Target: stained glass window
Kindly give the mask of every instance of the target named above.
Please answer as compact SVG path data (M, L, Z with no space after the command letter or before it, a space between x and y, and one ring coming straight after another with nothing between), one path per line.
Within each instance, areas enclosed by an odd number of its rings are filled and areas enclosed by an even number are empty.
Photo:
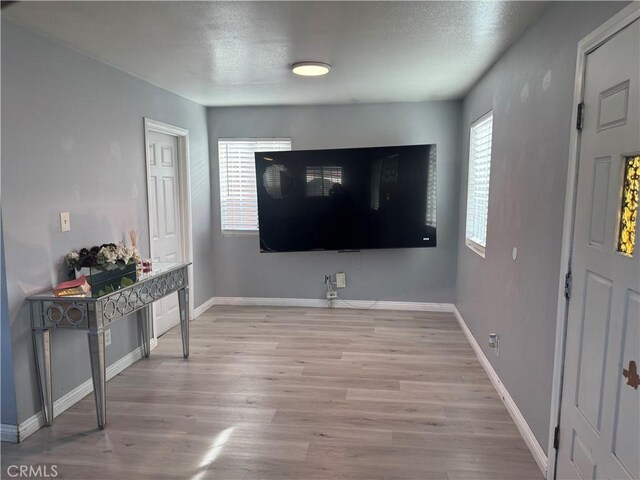
M618 244L618 251L629 256L633 255L636 231L640 184L640 156L626 158L625 163L620 220Z

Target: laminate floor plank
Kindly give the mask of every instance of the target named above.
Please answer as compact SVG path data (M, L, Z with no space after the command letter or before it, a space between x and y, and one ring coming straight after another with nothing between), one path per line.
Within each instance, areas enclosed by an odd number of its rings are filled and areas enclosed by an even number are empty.
M139 361L107 383L107 427L97 431L93 395L87 396L55 419L54 425L38 431L18 445L2 443L2 467L17 464L56 466L58 479L107 480L115 479L260 480L473 480L541 480L541 472L451 313L340 309L215 306L191 323L191 357L183 360L179 327L164 334L150 358Z
M175 382L168 385L165 379L158 379L150 376L145 372L124 372L116 388L124 386L128 389L136 385L147 387L153 387L156 391L166 389L170 391L180 391L186 395L196 392L221 392L220 388L233 387L240 389L252 388L261 390L266 386L279 385L314 388L359 388L393 390L400 390L400 381L393 379L381 379L338 377L317 377L296 375L282 375L220 374L213 371L209 373L197 373L187 372L170 374L175 377Z

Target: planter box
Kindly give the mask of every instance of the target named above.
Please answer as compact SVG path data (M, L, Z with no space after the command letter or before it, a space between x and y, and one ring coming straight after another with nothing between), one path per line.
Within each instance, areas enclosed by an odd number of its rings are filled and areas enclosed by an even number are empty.
M76 278L84 274L91 287L91 293L92 297L98 297L115 291L121 288L126 287L132 284L136 281L136 264L133 262L123 267L116 267L109 270L105 270L94 267L84 267L80 270L76 270Z

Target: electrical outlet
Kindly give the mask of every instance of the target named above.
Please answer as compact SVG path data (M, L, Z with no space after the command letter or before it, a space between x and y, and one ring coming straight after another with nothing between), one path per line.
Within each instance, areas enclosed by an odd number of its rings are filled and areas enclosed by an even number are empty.
M346 286L346 274L343 272L340 272L336 273L336 287L339 288L345 288Z
M104 334L105 342L105 346L107 346L111 345L111 330L109 329L107 330L105 330Z
M70 227L70 216L69 212L64 212L60 213L60 221L61 231L64 232L69 232L71 228Z
M499 350L500 338L497 334L493 333L489 334L489 347L493 349L497 357L499 357Z

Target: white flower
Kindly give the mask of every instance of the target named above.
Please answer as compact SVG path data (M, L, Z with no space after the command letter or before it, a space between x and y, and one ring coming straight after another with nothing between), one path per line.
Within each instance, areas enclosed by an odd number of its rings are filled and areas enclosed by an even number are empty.
M79 266L79 256L78 252L72 251L74 252L71 252L65 256L65 261L68 266L72 268L78 268Z
M99 264L115 264L117 260L117 254L116 250L112 247L104 247L100 249L97 255L97 260Z
M134 254L133 248L125 246L124 244L120 243L117 248L116 251L117 258L118 260L122 260L125 264L129 263Z

